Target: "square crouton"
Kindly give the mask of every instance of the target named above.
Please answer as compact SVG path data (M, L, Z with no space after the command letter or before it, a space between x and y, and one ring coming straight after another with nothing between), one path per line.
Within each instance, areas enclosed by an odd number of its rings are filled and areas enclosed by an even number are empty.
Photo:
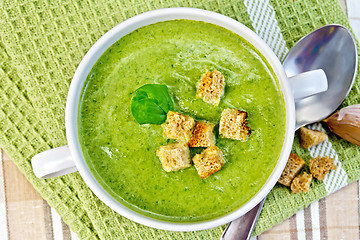
M221 115L219 130L219 133L222 137L227 138L238 140L246 141L248 137L249 137L251 133L251 129L250 128L247 124L248 124L246 120L248 115L247 112L236 109L224 109Z
M224 76L218 71L214 68L213 72L208 71L208 70L203 74L201 79L198 84L198 90L196 96L196 98L200 98L204 101L213 105L218 106L220 101L220 99L224 92L225 82Z
M324 180L325 177L329 170L336 170L337 168L335 164L334 163L334 159L327 156L325 157L317 157L309 161L309 168L312 175L319 180Z
M189 141L189 146L192 147L208 147L214 145L215 145L215 137L214 130L215 124L205 122L201 121L195 122L195 126L191 137Z
M196 168L200 177L202 178L206 178L211 175L220 170L224 164L225 160L222 152L219 148L215 146L211 146L203 150L200 154L196 154L193 158L193 161Z
M289 157L286 165L278 181L281 184L286 186L290 186L292 184L291 183L297 174L298 174L305 164L305 161L298 156L297 154L293 153L291 153Z
M291 184L291 189L293 193L305 193L309 192L312 179L312 175L305 172L301 175L297 175L294 179Z
M183 140L187 141L190 139L195 123L194 119L188 115L184 115L180 113L169 111L167 115L167 119L165 123L163 124L162 125L164 132L165 137L169 138L170 139Z
M162 146L160 148L157 152L157 155L161 161L163 169L167 172L176 171L182 169L187 168L191 166L191 160L190 151L188 146L186 142L180 142L178 143L173 143Z
M300 135L301 139L301 146L304 148L308 149L319 144L324 141L328 139L328 137L326 133L316 130L312 130L305 127L301 127L299 130Z

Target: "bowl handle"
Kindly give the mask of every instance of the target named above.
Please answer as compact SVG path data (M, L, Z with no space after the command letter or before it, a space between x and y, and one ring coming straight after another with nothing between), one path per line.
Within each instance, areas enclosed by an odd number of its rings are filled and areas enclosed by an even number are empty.
M325 72L321 69L316 69L318 70L314 70L302 73L289 78L290 87L295 101L299 99L301 99L307 97L323 92L327 91L328 87L328 83L327 78Z
M42 152L34 156L31 161L32 166L34 173L38 178L43 179L61 176L77 171L75 164L72 159L70 151L68 145L64 146Z

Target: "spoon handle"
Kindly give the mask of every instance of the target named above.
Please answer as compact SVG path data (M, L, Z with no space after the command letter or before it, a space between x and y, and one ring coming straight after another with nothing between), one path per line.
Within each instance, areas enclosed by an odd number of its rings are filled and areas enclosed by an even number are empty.
M229 223L221 236L220 240L248 240L250 239L258 218L262 208L265 201L265 199L262 200L262 201L247 213L239 218Z

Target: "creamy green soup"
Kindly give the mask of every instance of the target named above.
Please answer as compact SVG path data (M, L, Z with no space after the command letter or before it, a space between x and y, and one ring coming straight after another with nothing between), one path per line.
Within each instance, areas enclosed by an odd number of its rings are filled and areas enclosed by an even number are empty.
M278 82L267 62L246 40L223 28L203 22L183 20L173 20L145 26L120 39L105 52L91 70L82 93L79 115L79 133L82 150L91 171L100 184L117 200L131 209L148 216L174 222L189 222L207 220L221 216L234 210L241 206L257 193L269 177L277 162L283 143L285 131L285 108ZM237 108L248 112L248 122L253 132L247 142L217 138L216 144L223 152L227 161L221 170L205 179L199 177L195 167L168 173L163 170L160 161L156 155L156 150L170 141L164 137L161 125L138 124L132 116L130 106L132 94L138 88L149 83L166 84L174 101L175 111L190 115L198 120L205 120L218 124L222 110L226 108ZM218 107L206 103L200 99L196 99L196 84L206 70L211 70L215 68L225 76L226 85L224 95ZM193 155L202 149L191 149Z

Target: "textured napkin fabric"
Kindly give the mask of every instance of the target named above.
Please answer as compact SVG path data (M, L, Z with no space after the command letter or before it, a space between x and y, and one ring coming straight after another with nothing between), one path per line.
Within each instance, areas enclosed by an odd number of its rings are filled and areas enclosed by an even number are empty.
M220 1L216 0L200 1L159 0L87 1L52 1L48 0L0 1L0 144L10 156L22 172L50 205L62 216L64 220L81 239L138 239L218 239L224 227L195 232L180 233L158 230L137 224L117 214L100 201L85 184L78 173L47 180L39 180L34 176L30 163L31 157L39 152L66 144L64 114L66 97L70 82L78 64L89 48L107 31L126 19L143 12L159 8L174 7L190 7L201 8L221 13L237 20L252 29L267 42L281 60L289 50L302 36L321 26L331 23L337 23L350 27L346 18L337 0L238 0ZM293 151L299 154L307 162L311 157L328 155L334 158L338 169L330 173L323 182L314 180L309 194L291 194L288 189L277 185L268 196L255 231L255 236L289 217L312 202L324 197L360 177L360 161L359 148L329 133L329 140L309 150L301 149L296 135ZM359 90L360 82L358 76L352 90L342 106L358 103L360 99ZM313 124L310 128L329 131L320 124Z

